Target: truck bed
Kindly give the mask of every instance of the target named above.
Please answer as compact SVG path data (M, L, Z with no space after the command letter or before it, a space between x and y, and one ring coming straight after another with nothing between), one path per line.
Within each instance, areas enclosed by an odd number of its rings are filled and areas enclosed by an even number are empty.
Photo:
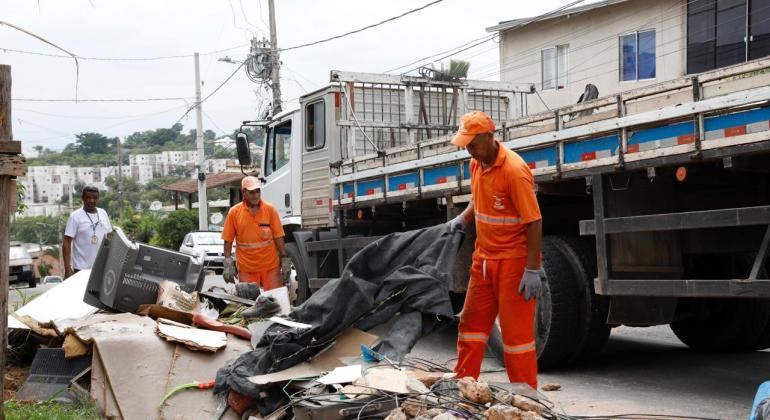
M770 147L770 59L762 59L743 64L691 76L539 114L506 121L498 121L498 134L506 146L516 151L528 162L538 183L551 182L595 174L672 165L697 159L718 159L749 153L766 152ZM387 149L382 153L359 156L343 161L336 173L332 173L335 206L368 206L383 202L395 202L418 198L463 194L469 191L469 154L450 144L451 134L423 142Z

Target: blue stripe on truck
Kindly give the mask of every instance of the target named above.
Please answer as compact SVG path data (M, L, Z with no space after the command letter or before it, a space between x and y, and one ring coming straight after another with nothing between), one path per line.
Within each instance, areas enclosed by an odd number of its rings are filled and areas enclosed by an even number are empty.
M609 156L617 154L618 144L618 135L613 135L594 139L581 141L573 143L568 143L564 145L564 161L566 164L577 163L584 161L588 161L603 157L605 153Z
M372 179L374 180L363 181L359 181L357 187L356 193L356 197L382 193L384 192L384 179Z
M416 188L419 184L419 176L417 172L413 172L390 177L388 181L388 191L391 191L395 192L408 189Z
M552 166L556 165L557 152L555 147L550 147L548 148L538 149L521 151L517 152L529 165L533 169L544 167ZM542 161L546 165L539 165Z
M424 185L427 186L442 184L450 182L456 182L459 175L457 165L446 165L448 166L443 166L426 169L424 171Z
M681 123L634 132L630 134L628 141L628 145L637 144L686 135L690 135L694 133L694 122L684 122Z
M705 121L705 131L710 131L723 129L766 121L770 120L770 108L762 108L749 111L731 114L708 118Z

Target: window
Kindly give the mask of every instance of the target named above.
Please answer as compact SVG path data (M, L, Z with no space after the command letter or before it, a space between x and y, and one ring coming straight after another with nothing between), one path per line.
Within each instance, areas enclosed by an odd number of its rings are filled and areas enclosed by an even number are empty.
M561 45L551 48L541 50L542 67L542 90L553 89L560 89L566 87L567 71L567 57L568 45Z
M325 144L325 105L323 101L316 102L306 106L306 150L311 150L323 148Z
M268 133L267 144L265 150L266 155L265 176L269 175L276 171L288 163L290 159L291 133L291 119L272 128Z
M739 63L746 61L747 56L754 58L766 56L770 51L765 34L770 33L770 26L767 22L767 0L689 0L687 10L687 72L691 74ZM750 7L752 10L750 16L751 37L748 36L747 25L747 11ZM756 45L751 41L756 32Z
M647 79L651 79L656 78L655 29L650 31L638 32L621 36L619 40L619 81L633 81Z

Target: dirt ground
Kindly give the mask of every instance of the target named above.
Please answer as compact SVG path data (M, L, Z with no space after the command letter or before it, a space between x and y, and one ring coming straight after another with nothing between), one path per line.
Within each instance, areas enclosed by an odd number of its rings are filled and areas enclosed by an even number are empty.
M23 383L27 376L29 369L28 367L10 366L6 366L3 384L3 393L4 401L12 400L15 397L16 393Z

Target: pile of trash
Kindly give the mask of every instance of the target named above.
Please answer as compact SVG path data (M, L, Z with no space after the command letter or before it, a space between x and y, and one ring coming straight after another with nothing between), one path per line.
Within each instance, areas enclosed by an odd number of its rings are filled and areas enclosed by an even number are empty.
M468 377L456 379L442 367L417 359L407 359L399 365L379 364L363 369L358 365L341 367L312 381L287 385L285 389L291 392L290 401L283 410L289 412L296 419L340 418L344 419L383 418L387 420L428 419L444 420L482 418L497 420L536 420L557 417L535 391L523 384L491 384Z
M41 345L27 379L17 397L22 400L71 399L80 394L91 399L107 418L288 418L307 419L332 418L447 419L458 418L533 419L553 417L535 390L525 385L488 384L467 378L454 379L446 367L407 356L419 339L441 327L455 325L449 295L454 257L462 241L462 234L442 226L388 235L353 255L338 279L331 280L300 306L291 308L286 287L262 292L253 284L228 285L201 291L202 282L193 271L184 272L184 282L163 281L157 284L157 297L151 302L141 302L154 295L130 289L154 280L133 266L118 275L106 270L81 271L9 316L9 328L30 330ZM380 338L366 331L388 322L390 330ZM157 250L143 254L140 248L135 260L159 259Z
M68 403L78 398L91 399L107 418L169 418L189 416L196 418L218 418L228 407L211 393L183 393L185 389L213 389L216 371L238 356L251 350L252 332L244 326L252 322L266 322L291 312L286 287L261 293L253 284L238 284L203 292L185 292L174 282L164 281L159 284L156 302L139 305L136 313L116 313L96 308L82 301L90 275L90 270L83 270L42 294L9 316L9 345L29 349L31 343L37 348L27 377L15 396L18 401L46 401L50 399Z

